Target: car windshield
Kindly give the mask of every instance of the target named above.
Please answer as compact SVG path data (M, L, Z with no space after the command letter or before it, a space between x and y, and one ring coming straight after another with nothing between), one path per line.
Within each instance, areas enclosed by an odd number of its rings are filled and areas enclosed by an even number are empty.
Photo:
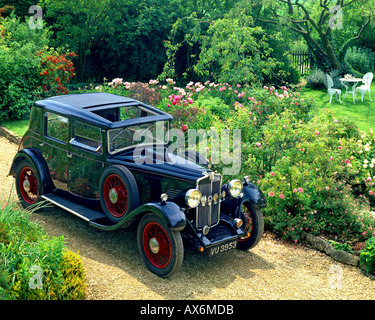
M159 144L165 144L167 140L167 134L169 130L169 121L158 121L154 122L119 128L108 131L108 144L110 153L115 153L122 150L132 147L140 145Z

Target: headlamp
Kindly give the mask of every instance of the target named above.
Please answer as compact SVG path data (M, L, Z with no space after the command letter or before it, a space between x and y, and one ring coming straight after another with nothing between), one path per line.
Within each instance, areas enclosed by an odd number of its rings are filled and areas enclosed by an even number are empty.
M196 208L199 204L202 197L201 193L199 190L195 189L191 189L186 193L185 198L185 200L187 204L190 208Z
M243 185L241 181L237 179L235 179L229 182L228 187L229 193L230 193L232 197L238 197L242 191L243 189Z

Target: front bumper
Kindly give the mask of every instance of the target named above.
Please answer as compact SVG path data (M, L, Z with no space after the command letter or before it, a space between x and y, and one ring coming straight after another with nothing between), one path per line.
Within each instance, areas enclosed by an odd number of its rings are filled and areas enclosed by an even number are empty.
M242 228L235 228L233 225L233 221L227 216L222 214L219 223L213 227L209 231L205 236L202 232L197 232L194 230L196 236L194 237L196 240L193 246L201 252L206 252L208 249L219 246L226 243L231 242L240 238L246 236L246 234ZM191 226L193 230L196 228Z

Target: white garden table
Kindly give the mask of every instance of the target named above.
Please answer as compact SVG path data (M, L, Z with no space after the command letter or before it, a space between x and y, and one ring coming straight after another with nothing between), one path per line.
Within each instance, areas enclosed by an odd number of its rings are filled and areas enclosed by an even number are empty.
M341 78L340 80L342 84L346 89L345 96L344 94L343 100L350 92L353 96L353 103L355 103L356 97L356 87L358 84L358 83L362 81L362 78ZM352 91L348 91L350 85L352 85Z

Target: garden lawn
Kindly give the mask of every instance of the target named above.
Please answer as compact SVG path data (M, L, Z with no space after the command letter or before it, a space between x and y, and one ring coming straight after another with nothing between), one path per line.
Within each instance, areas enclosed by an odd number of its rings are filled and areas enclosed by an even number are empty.
M21 120L13 120L3 121L1 124L1 126L3 126L12 131L19 136L22 137L27 130L29 125L29 118Z
M344 100L342 100L342 104L333 97L330 105L329 100L325 102L327 95L327 89L312 89L304 87L300 95L303 96L314 98L317 108L316 113L321 114L323 109L327 109L334 110L336 115L345 116L356 122L360 130L367 132L369 128L375 129L375 83L373 83L371 87L372 95L371 93L372 103L366 91L363 102L361 102L361 94L357 92L357 99L355 104L353 105L352 94L348 94ZM346 90L342 89L342 99Z

